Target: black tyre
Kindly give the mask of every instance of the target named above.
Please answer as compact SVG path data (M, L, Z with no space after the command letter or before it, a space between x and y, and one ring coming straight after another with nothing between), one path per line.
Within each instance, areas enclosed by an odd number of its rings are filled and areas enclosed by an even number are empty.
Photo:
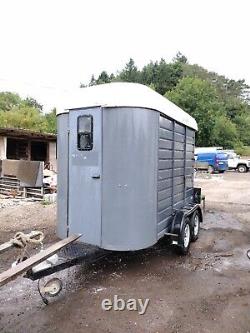
M191 224L191 241L194 242L199 238L200 225L201 219L199 212L196 210L192 215L190 220Z
M191 226L190 219L187 217L186 217L183 224L178 240L178 245L176 248L177 252L182 255L187 255L189 250L191 239Z
M239 173L243 173L247 172L247 168L246 165L242 164L241 164L239 165L238 165L237 169Z

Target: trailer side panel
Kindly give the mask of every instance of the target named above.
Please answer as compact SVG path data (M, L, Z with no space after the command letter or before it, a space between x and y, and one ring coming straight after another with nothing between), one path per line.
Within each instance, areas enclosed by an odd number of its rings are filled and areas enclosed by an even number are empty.
M172 200L173 194L173 160L174 138L174 121L170 119L163 117L159 115L159 132L158 155L158 162L157 203L157 236L159 240L165 232L165 230L169 223L173 210Z
M113 250L134 250L148 247L156 243L157 239L156 221L157 199L157 179L158 113L152 110L146 110L142 108L135 109L131 108L103 108L103 176L102 199L102 248Z
M184 125L180 124L175 121L160 115L159 118L159 134L158 157L158 180L157 201L158 205L157 218L157 225L158 239L162 237L169 226L171 222L171 217L174 211L183 207L188 203L192 202L193 198L193 175L194 153L194 146L195 132Z

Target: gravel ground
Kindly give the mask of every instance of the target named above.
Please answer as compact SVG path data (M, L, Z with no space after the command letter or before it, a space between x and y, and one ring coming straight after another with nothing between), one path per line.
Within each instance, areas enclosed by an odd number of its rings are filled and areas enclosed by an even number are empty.
M206 195L206 213L199 240L191 245L190 254L185 257L178 256L164 239L150 249L130 254L126 253L111 254L94 264L75 267L55 275L63 278L64 288L60 295L50 300L49 306L44 306L37 292L37 283L20 277L0 289L0 331L5 332L115 332L190 332L194 333L211 332L228 333L232 332L245 333L250 332L250 261L246 256L246 251L250 246L250 174L241 174L229 172L221 177L214 176L210 179L196 177L196 183ZM27 231L38 229L44 231L46 238L45 245L50 244L57 240L55 233L56 218L55 213L55 204L44 206L40 203L29 203L0 208L0 243L9 240L17 230ZM115 294L126 300L130 298L149 298L150 302L145 314L141 315L133 311L102 311L100 302L105 298L113 298ZM0 270L6 269L13 261L17 251L12 250L1 255Z

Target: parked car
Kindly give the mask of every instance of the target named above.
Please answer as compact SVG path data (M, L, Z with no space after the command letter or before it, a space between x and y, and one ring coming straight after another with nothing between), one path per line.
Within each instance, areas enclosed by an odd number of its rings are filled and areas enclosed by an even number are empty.
M250 167L250 159L243 159L238 155L234 152L231 152L223 151L228 154L228 169L235 170L236 170L241 173L244 173L249 171Z
M210 173L217 172L221 173L225 172L228 168L228 154L223 152L198 152L200 153L195 152L195 160L199 162L207 162L208 164L208 170Z

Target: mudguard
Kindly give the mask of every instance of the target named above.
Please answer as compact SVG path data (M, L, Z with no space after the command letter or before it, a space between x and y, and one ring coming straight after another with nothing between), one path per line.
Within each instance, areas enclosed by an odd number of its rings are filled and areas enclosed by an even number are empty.
M199 204L197 204L189 208L186 208L179 210L176 211L172 222L171 229L171 233L174 234L180 235L185 218L191 216L196 210L199 211L200 217L200 222L203 222L203 213L201 208Z

